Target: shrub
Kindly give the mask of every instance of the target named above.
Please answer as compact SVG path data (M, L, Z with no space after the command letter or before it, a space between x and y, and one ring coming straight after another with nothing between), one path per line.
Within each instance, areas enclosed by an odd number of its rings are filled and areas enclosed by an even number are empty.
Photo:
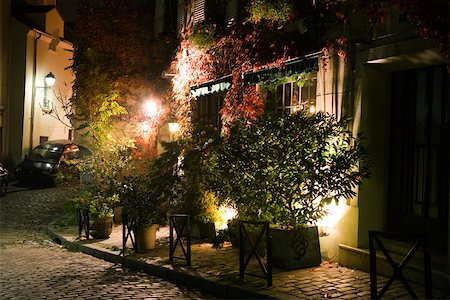
M325 205L343 198L352 198L355 194L355 188L369 175L367 154L361 142L361 136L353 137L352 133L346 129L347 120L337 121L333 116L323 113L308 116L304 111L282 117L267 115L250 125L239 123L231 129L229 135L217 151L214 165L217 169L217 176L214 183L224 201L235 206L238 210L240 216L254 220L262 220L290 228L311 226L326 214Z

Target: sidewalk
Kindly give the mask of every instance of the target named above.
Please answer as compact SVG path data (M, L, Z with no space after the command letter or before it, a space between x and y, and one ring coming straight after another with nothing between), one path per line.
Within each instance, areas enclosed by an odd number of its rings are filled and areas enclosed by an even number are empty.
M246 275L244 280L239 280L239 250L226 244L222 249L215 250L210 243L192 244L191 251L192 266L188 267L184 261L175 259L173 263L169 262L168 227L161 228L157 233L157 247L144 254L128 254L124 256L119 255L122 244L122 225L115 225L109 240L77 240L77 226L59 226L54 222L49 228L49 235L70 250L82 252L115 263L119 263L126 267L143 271L149 274L206 291L221 298L236 298L240 299L259 298L292 299L370 299L370 278L368 273L339 266L335 263L323 262L319 267L289 271L273 268L273 286L269 287L264 279ZM410 299L409 294L400 282L396 281L389 289L383 299ZM263 275L255 261L246 271L253 274ZM424 291L423 287L412 285L419 298L424 299ZM380 289L388 279L378 275L378 285ZM434 299L444 299L443 295L438 291L433 291Z

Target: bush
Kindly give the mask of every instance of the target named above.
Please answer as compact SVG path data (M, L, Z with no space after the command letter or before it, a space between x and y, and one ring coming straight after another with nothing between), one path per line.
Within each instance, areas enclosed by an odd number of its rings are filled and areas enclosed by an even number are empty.
M346 129L347 120L338 121L333 117L324 113L308 115L304 112L280 117L266 115L251 125L239 123L231 129L229 135L215 154L214 165L217 170L217 176L214 183L224 201L238 208L240 217L256 220L267 221L289 228L304 227L313 225L326 214L325 205L343 198L351 198L356 194L355 189L369 173L367 164L368 158L361 142L361 136L353 137L351 132Z

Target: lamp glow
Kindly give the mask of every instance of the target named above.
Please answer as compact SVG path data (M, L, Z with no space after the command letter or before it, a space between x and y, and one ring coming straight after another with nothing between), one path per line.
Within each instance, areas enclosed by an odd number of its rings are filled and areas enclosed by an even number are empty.
M51 71L50 73L46 75L45 80L46 85L50 87L53 87L56 81L55 77L52 73Z
M144 107L144 112L146 116L153 117L157 115L158 111L158 107L155 101L150 100L150 101L145 102Z
M178 123L174 122L169 122L168 125L169 125L169 129L170 133L173 133L171 134L178 132L179 128L180 127Z

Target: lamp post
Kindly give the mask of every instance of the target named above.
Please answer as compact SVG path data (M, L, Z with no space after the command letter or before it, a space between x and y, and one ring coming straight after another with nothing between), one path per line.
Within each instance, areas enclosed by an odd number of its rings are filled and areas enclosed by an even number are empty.
M175 121L177 120L170 120L168 123L169 128L170 136L171 141L173 141L176 134L179 130L179 124Z
M51 90L54 85L56 81L56 79L54 75L51 72L47 74L44 81L45 83L43 89L44 87L44 96L41 108L42 109L44 113L50 113L52 110L51 99L49 99L48 95L48 91L50 88Z

